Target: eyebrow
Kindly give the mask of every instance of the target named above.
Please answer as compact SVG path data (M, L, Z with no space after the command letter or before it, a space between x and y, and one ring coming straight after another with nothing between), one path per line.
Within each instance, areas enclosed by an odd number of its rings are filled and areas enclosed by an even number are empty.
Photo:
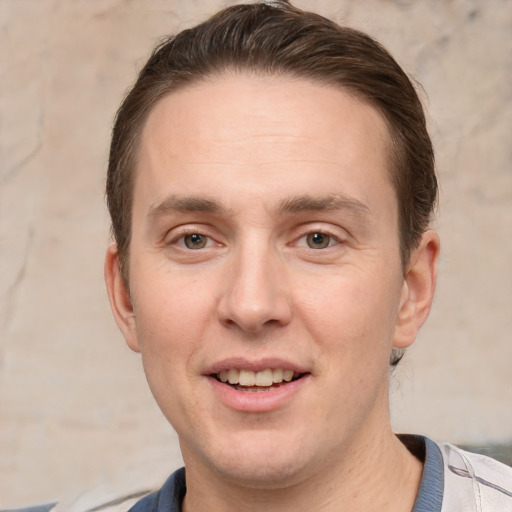
M197 196L179 196L173 195L158 203L151 206L147 215L151 217L156 217L162 215L174 213L201 212L216 214L225 214L231 212L213 199Z
M346 210L360 216L366 216L369 212L368 206L355 198L342 194L338 193L329 195L322 197L316 197L308 195L303 195L286 199L280 203L276 213L299 213L313 211L327 211Z
M272 209L273 215L286 214L295 214L314 211L327 211L346 210L360 216L364 216L368 214L369 208L362 202L352 197L339 193L320 197L316 197L308 195L303 195L287 198L281 201L277 208ZM175 213L200 212L215 214L232 214L232 210L227 208L216 201L207 197L195 196L182 196L172 195L161 202L151 206L147 215L151 217Z

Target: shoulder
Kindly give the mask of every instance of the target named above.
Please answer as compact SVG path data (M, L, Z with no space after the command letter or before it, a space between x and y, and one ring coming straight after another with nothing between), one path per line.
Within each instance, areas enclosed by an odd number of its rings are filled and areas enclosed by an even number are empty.
M0 512L89 512L96 510L103 512L128 512L133 510L135 512L153 512L153 499L157 492L146 491L115 495L101 490L94 490L84 494L75 500L62 502L11 509L0 509Z
M489 457L478 454L468 452L447 443L442 443L437 445L442 453L444 468L444 482L445 486L442 512L450 512L460 510L461 504L475 504L479 512L512 512L512 468Z
M49 503L47 504L43 504L34 506L12 509L0 509L0 512L50 512L55 509L56 503Z
M0 512L89 512L93 511L110 512L181 512L181 503L186 492L185 468L179 469L170 475L166 481L163 471L167 459L158 459L151 464L136 468L118 475L115 481L110 481L68 500L28 507L12 509L2 509L0 504ZM168 476L168 466L166 472Z
M127 512L131 510L133 506L141 502L144 498L153 496L152 491L139 491L128 493L114 494L103 489L95 489L85 493L75 500L11 509L0 509L0 512L89 512L93 510L101 510L101 512ZM139 512L152 512L154 508L141 507L132 510ZM148 504L150 502L146 501L144 503Z
M12 512L89 512L93 511L110 512L181 512L181 502L186 491L185 470L181 468L171 474L161 487L156 486L144 485L139 481L135 483L128 480L124 481L122 486L113 487L109 486L102 486L81 495L78 499L67 502L59 503L49 510L29 509Z
M171 474L160 490L143 498L132 507L128 512L180 512L183 499L186 492L186 482L185 469L181 468Z

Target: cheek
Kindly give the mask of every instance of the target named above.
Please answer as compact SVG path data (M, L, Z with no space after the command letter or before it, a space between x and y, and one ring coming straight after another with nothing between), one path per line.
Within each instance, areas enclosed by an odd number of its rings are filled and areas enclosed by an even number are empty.
M184 335L198 325L198 321L204 310L210 307L208 293L205 293L205 287L203 282L193 276L184 276L177 272L167 271L142 274L138 280L141 285L134 287L134 309L138 325L144 338L153 338L154 334L161 335L164 331L177 332Z
M390 282L385 282L380 278L358 274L354 271L345 275L332 276L325 284L310 283L309 292L296 294L304 320L315 339L331 344L334 351L343 351L348 355L367 351L372 345L374 349L380 346L384 351L391 344L399 298L398 287Z
M201 287L191 279L181 279L177 276L162 274L153 279L146 277L142 285L134 290L134 310L136 317L136 330L144 366L149 379L159 379L172 380L174 376L187 371L189 359L192 357L206 330L206 323L211 316L211 306L208 295L201 292Z
M182 397L186 396L189 403L194 402L194 397L187 394L186 384L192 374L194 355L198 353L205 328L200 319L205 317L204 310L207 306L189 281L182 283L178 279L167 280L162 277L154 281L147 281L140 289L134 308L136 316L136 326L144 372L152 393L164 414L173 425L177 417L184 416L186 412Z

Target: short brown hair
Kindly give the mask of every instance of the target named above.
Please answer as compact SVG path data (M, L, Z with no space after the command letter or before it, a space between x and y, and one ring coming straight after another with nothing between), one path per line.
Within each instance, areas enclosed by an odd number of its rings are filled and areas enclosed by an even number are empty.
M122 275L127 285L129 281L128 268L134 175L140 135L149 114L156 102L165 95L188 84L229 71L298 77L343 88L377 109L386 120L391 140L390 177L397 196L399 212L399 235L402 266L407 267L411 250L416 247L422 234L428 227L437 197L437 185L432 144L428 134L422 106L412 82L389 53L377 42L362 32L339 25L317 14L300 10L283 1L231 6L221 11L205 22L166 39L155 50L141 71L135 84L124 100L116 116L111 143L107 182L107 200L112 222L112 232L118 248Z

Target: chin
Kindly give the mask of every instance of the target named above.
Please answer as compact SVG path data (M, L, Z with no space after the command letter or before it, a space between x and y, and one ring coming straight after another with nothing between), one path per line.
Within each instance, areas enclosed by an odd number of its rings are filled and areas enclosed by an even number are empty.
M297 459L292 458L288 460L276 460L272 462L259 460L249 463L246 462L215 469L225 478L243 487L255 489L278 489L287 487L294 485L307 478L306 469Z
M208 457L210 468L219 475L241 486L256 489L260 488L277 489L295 484L305 479L313 467L306 454L307 450L299 448L302 443L293 441L290 437L283 440L282 436L274 435L272 440L268 440L271 433L263 436L246 433L237 440L227 440L224 449L220 442L216 454L212 454ZM251 442L247 442L247 435L253 436Z

